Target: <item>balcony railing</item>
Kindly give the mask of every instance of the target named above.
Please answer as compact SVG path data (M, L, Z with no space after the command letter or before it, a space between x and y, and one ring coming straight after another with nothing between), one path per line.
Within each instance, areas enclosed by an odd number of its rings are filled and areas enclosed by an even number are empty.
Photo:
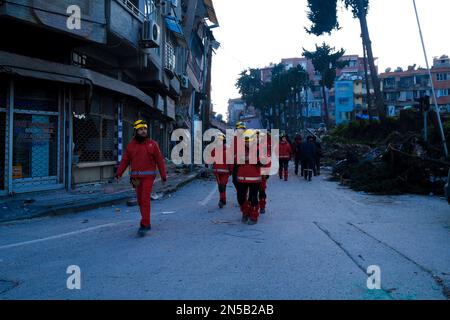
M145 18L145 14L138 9L134 4L134 3L129 0L118 0L120 1L135 15L139 18Z

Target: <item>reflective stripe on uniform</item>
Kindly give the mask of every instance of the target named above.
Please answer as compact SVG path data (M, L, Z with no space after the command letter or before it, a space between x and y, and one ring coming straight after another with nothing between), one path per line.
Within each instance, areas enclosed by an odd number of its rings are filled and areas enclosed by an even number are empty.
M238 177L240 176L236 177L239 179L237 180L243 181L247 181L260 182L262 178L260 177Z
M131 172L131 175L157 175L158 172L156 171L148 171L144 172Z
M230 171L226 169L214 169L213 172L216 173L230 173Z

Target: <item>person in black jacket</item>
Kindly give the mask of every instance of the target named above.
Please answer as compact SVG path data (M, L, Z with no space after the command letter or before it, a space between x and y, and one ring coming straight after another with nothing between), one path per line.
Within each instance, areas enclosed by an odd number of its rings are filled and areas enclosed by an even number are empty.
M320 175L321 159L323 156L323 152L321 144L314 135L313 138L313 142L315 146L316 150L315 151L314 170L314 176L316 176Z
M316 147L314 143L313 138L312 136L308 136L307 141L303 143L301 151L302 151L302 157L305 164L304 173L303 177L304 175L305 180L311 181L314 169L316 154Z
M298 174L299 165L301 161L301 154L302 140L302 136L299 134L297 134L295 138L294 147L293 147L295 155L295 175L299 175ZM303 167L302 165L301 172L302 177L303 175Z

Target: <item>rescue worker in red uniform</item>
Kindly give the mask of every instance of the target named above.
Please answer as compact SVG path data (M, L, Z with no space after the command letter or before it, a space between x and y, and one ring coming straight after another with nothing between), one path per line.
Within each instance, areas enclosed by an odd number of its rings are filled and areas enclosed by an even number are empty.
M259 210L260 214L265 214L266 205L267 201L267 194L266 192L267 188L267 184L270 176L268 175L261 174L261 178L262 178L260 186L258 195L259 201ZM270 160L271 156L271 139L270 132L266 135L257 130L256 135L258 139L258 143L264 143L265 137L267 145L266 146L262 146L265 150L266 155ZM271 165L269 160L266 165L261 167L261 172L265 168L269 168ZM259 146L258 149L259 151Z
M234 153L233 156L234 160L234 164L232 174L232 180L237 192L237 183L238 185L237 178L237 171L238 167L236 166L237 162L238 144L238 139L241 139L242 134L246 131L246 126L244 122L237 122L235 127L236 131L234 138L233 145L233 149Z
M288 181L288 170L289 162L291 158L293 153L292 148L290 144L287 139L286 135L283 132L280 136L281 140L279 146L279 161L280 165L279 172L279 178L282 179L284 175L284 181Z
M256 163L252 165L250 155L251 144L257 143L254 131L252 130L246 130L243 135L245 142L245 153L237 155L239 159L237 166L237 182L238 202L240 206L242 214L242 222L251 225L253 225L257 223L259 215L259 211L258 194L262 178L261 175L261 164L259 160L259 155L257 155Z
M157 143L148 137L148 125L143 120L139 120L134 123L135 134L133 139L128 145L125 153L120 164L115 177L118 181L128 166L131 165L131 182L136 191L137 198L140 209L141 216L140 227L138 231L138 235L143 236L151 229L151 193L158 169L163 183L167 182L167 174L164 159Z
M223 156L222 163L218 163L214 162L213 167L213 171L217 181L220 195L219 205L218 203L219 208L223 208L226 204L226 189L229 177L233 169L232 164L231 166L227 165L226 160L227 147L226 144L226 137L223 133L219 137L223 144ZM213 150L211 154L213 158L215 156L215 150Z

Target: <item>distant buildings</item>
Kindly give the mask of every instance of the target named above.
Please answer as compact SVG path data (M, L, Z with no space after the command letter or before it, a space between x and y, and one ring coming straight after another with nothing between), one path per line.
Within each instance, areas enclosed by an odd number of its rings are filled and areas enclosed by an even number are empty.
M401 109L410 107L414 104L414 100L427 95L432 97L431 83L428 70L423 68L416 68L416 66L411 66L406 70L399 68L395 70L387 69L385 73L380 74L380 78L386 106L390 116L398 115ZM439 58L434 58L433 66L431 70L432 79L436 92L438 105L442 112L450 112L450 59L447 55Z
M367 90L364 63L364 58L354 55L346 55L340 59L348 62L345 68L337 70L337 75L335 85L331 90L326 89L325 93L327 97L330 120L334 120L338 123L349 121L358 117L363 118L368 117L368 105L366 96ZM320 84L321 76L315 69L311 61L303 57L289 58L280 60L287 69L294 68L300 65L307 73L312 83L311 87L307 90L300 92L300 102L304 107L296 109L303 111L297 117L303 117L305 125L309 127L319 127L324 120L324 102L322 89ZM271 81L272 71L276 65L272 64L261 69L261 80L265 83ZM373 94L373 87L371 83L371 79L368 79L371 94ZM370 75L370 71L368 67L368 75Z

